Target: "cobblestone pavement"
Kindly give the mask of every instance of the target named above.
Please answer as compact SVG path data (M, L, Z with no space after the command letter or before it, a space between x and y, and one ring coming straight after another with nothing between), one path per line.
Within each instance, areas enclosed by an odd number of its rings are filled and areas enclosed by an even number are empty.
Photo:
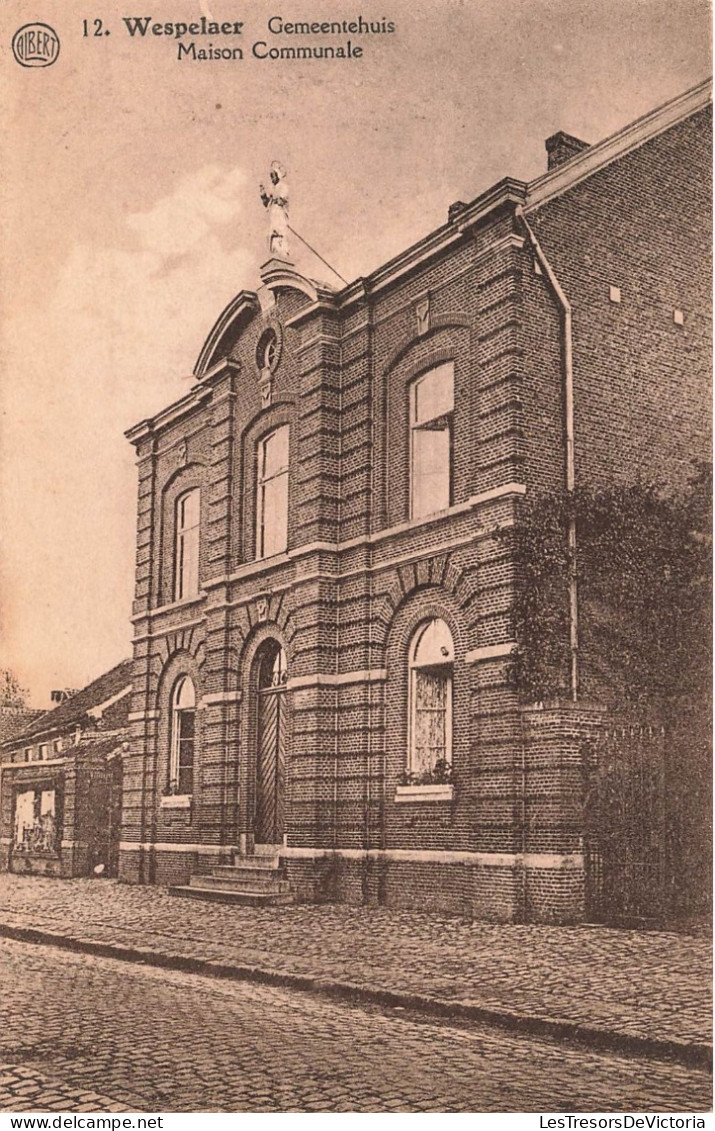
M374 1007L363 1008L294 991L162 970L30 944L0 939L3 992L0 1005L0 1111L267 1111L311 1112L602 1111L699 1112L710 1109L711 1078L704 1070L571 1048L543 1039L431 1021Z
M708 939L668 932L643 932L592 927L563 927L469 923L454 918L381 908L299 905L258 909L178 899L162 888L93 880L62 881L4 874L0 875L0 924L40 929L98 942L150 948L169 955L185 955L315 978L332 979L390 991L425 994L448 1000L566 1020L628 1035L691 1042L711 1041L711 945Z

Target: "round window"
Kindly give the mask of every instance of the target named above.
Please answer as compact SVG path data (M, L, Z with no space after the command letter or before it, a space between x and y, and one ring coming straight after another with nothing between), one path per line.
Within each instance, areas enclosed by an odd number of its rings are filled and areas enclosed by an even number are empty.
M278 337L274 328L269 328L262 335L259 341L256 353L256 359L259 370L268 369L272 371L277 364L279 356L279 348Z

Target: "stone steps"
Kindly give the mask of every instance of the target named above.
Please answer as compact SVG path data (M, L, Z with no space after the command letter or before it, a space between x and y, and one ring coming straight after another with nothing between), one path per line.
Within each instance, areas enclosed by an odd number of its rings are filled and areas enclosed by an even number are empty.
M189 884L170 887L170 894L190 898L254 906L268 906L291 903L294 898L289 881L285 877L278 855L258 854L251 856L235 856L233 865L216 865L207 872L191 875Z
M234 857L234 864L215 865L210 871L214 874L232 873L237 871L256 870L264 873L281 869L279 856L271 856L253 855L255 856Z
M231 903L244 906L272 906L290 904L294 902L293 892L257 891L207 888L191 885L169 887L169 893L174 896L224 903Z
M283 893L291 890L289 883L281 873L261 873L257 870L242 872L238 870L233 874L228 875L202 874L194 874L189 881L189 886L220 890L276 891Z

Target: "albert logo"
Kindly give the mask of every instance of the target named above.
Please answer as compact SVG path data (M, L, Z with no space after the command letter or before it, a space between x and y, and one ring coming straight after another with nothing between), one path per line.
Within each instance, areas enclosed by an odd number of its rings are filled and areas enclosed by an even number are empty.
M55 63L59 55L60 49L60 42L57 34L48 24L38 22L24 25L15 32L11 44L14 57L19 64L24 67L46 67Z

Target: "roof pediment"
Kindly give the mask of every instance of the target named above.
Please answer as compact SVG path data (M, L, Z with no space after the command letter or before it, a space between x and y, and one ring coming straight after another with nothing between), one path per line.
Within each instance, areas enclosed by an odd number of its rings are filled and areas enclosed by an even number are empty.
M264 288L275 297L281 290L292 290L305 296L311 304L331 298L337 293L336 288L327 282L321 282L302 273L291 261L274 257L269 260L261 266L260 273Z
M208 336L200 353L193 371L195 377L200 381L217 361L227 353L224 342L229 333L235 337L260 310L259 298L255 292L241 290L226 307L217 320Z

